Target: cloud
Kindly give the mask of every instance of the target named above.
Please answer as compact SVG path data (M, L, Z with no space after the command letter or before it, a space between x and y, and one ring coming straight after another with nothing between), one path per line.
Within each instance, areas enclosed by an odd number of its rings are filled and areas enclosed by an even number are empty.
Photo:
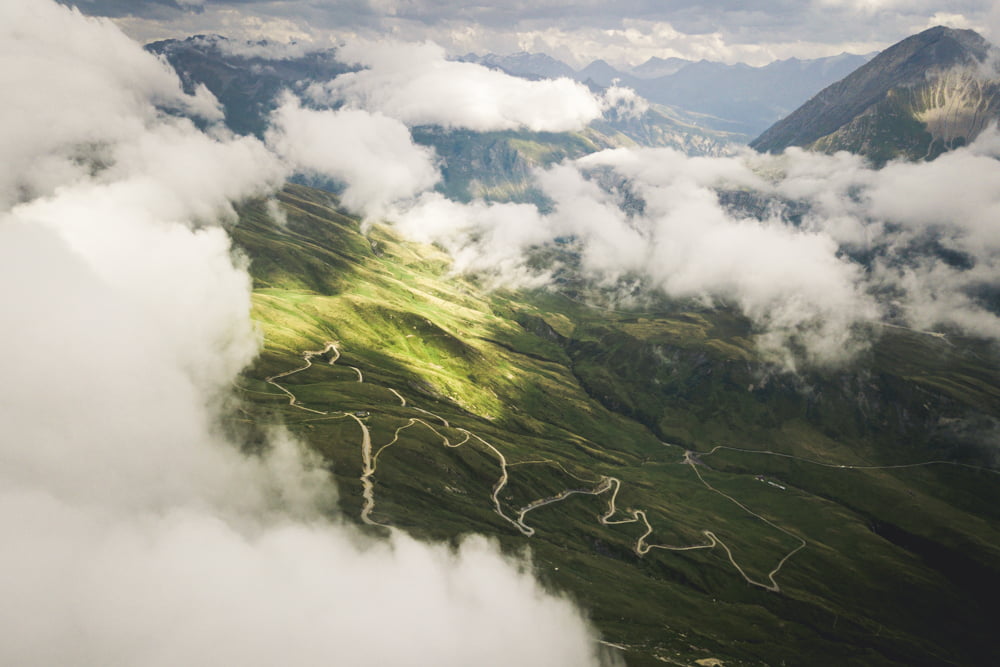
M757 217L729 212L720 205L717 190L764 186L743 160L727 158L688 158L673 150L600 153L580 161L587 166L610 166L634 183L638 194L647 204L638 224L647 231L649 252L643 270L671 297L708 299L734 303L768 333L762 340L770 353L783 352L791 340L804 346L811 361L825 363L840 361L857 342L852 341L851 323L873 319L879 314L875 303L857 287L861 270L838 257L838 244L827 235L798 228L774 216Z
M758 345L765 356L791 370L804 363L826 365L846 362L869 344L876 323L886 321L923 330L943 329L1000 340L1000 319L989 304L1000 287L1000 239L994 223L1000 213L1000 199L995 186L1000 179L1000 132L991 129L970 146L946 154L932 162L894 162L876 171L860 157L842 153L831 156L791 148L782 155L760 155L748 150L732 158L689 157L670 149L619 149L600 152L536 172L537 185L549 200L547 213L524 205L473 202L467 206L426 194L415 205L398 207L390 216L409 237L440 244L455 256L455 270L482 274L493 285L536 286L549 283L561 268L550 261L538 269L538 251L570 250L583 277L612 289L640 284L676 299L696 299L708 305L735 306L754 323Z
M12 34L0 44L0 58L5 63L0 76L5 89L14 92L0 111L0 140L4 147L4 167L0 169L0 202L8 203L18 198L48 191L55 184L86 173L99 157L99 147L139 132L156 117L154 104L177 108L213 121L223 118L217 102L204 87L194 96L183 95L179 81L168 65L153 58L141 57L142 49L105 21L81 21L78 12L56 11L47 3L7 2L0 9L0 25L21 27L31 35L31 40ZM78 75L67 78L64 71L67 61L74 62ZM65 54L65 60L50 57L54 53Z
M455 271L481 273L493 284L534 287L551 279L553 266L539 271L531 258L536 249L567 244L578 256L581 275L609 287L635 279L671 297L738 306L759 328L761 349L776 361L793 368L799 359L821 364L838 363L864 346L854 324L878 320L881 308L866 292L861 267L841 257L839 244L826 232L800 228L774 217L760 219L732 214L721 205L716 190L751 186L772 193L772 186L751 169L751 158L689 158L671 149L619 150L603 152L537 172L538 185L552 202L552 211L544 214L528 205L449 202L439 195L425 195L416 205L393 213L398 228L413 239L440 244L455 257ZM640 214L624 205L622 187L644 202ZM792 346L805 351L798 357L791 352ZM612 171L611 185L601 176Z
M453 270L457 273L480 273L496 280L496 284L511 287L532 287L546 284L550 276L530 269L524 263L529 249L550 241L551 233L545 219L533 205L508 203L491 205L481 201L463 204L449 200L437 193L426 193L414 202L409 202L388 213L402 233L411 239L427 243L438 243L448 251L453 260Z
M346 185L341 197L344 205L369 217L379 217L395 201L412 197L436 184L440 177L432 150L413 143L408 129L402 122L378 112L346 108L335 111L304 109L293 95L286 94L271 120L272 124L267 134L268 145L301 172L331 178Z
M612 85L603 92L603 100L606 116L621 119L632 119L639 118L650 109L649 103L632 89L618 85Z
M314 101L330 104L344 102L348 107L383 113L411 125L437 125L481 131L515 129L556 132L578 130L601 115L603 105L585 86L568 79L530 81L511 76L476 64L446 60L444 49L432 43L416 44L409 43L355 41L337 51L339 59L367 67L360 71L341 75L328 83L313 85L308 91Z
M231 215L231 202L271 192L289 172L285 162L255 139L234 137L219 128L203 134L192 123L163 113L161 105L204 106L205 98L186 97L158 60L129 44L115 28L47 1L13 0L0 9L0 47L16 66L0 69L6 89L19 92L3 112L0 151L5 155L0 223L0 277L6 285L0 344L6 352L0 395L0 534L0 619L5 631L0 663L17 665L314 664L386 665L597 665L590 627L571 603L542 591L523 560L506 558L485 539L469 539L456 549L419 543L397 533L385 540L370 539L330 517L333 485L325 469L284 432L275 430L263 455L245 456L218 421L237 372L255 356L259 342L249 317L251 282L218 221Z

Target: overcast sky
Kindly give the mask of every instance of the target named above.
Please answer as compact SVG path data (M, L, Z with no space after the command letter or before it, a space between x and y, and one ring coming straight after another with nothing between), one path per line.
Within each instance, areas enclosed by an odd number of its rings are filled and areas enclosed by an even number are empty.
M308 41L325 44L356 35L371 37L388 34L405 41L434 40L454 54L527 51L548 53L579 67L599 57L618 65L640 63L653 56L747 62L756 65L787 57L811 58L847 52L870 53L935 24L973 29L993 35L1000 31L1000 11L991 0L953 0L945 3L920 0L720 0L708 3L689 0L582 0L516 0L472 3L455 0L62 0L89 14L110 16L131 36L141 41L211 32L237 37Z

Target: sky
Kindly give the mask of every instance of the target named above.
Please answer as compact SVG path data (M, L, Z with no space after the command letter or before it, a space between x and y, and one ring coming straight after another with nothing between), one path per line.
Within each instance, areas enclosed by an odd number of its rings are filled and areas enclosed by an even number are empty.
M825 57L845 52L865 54L881 49L909 35L939 24L991 33L1000 25L1000 11L991 0L953 0L945 3L926 0L727 0L712 2L685 0L623 0L618 2L546 0L469 3L456 0L72 0L85 13L113 17L126 33L141 41L203 33L218 33L241 39L267 39L326 45L348 38L381 36L408 41L433 40L454 55L491 52L503 54L522 51L547 53L579 68L600 57L617 66L637 65L651 57L675 57L763 65L776 59Z

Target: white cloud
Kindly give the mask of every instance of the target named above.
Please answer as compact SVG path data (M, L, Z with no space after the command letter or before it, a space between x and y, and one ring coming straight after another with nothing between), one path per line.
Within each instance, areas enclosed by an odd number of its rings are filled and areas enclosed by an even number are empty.
M174 72L164 63L143 55L142 49L105 21L81 21L78 13L55 9L48 3L17 2L4 2L0 8L0 23L9 32L0 44L0 80L5 90L14 92L0 110L0 140L5 148L4 168L0 168L0 202L7 203L19 197L48 191L57 183L85 173L100 146L141 132L157 115L152 103L181 108L215 121L223 117L217 103L203 87L195 97L184 95ZM66 62L72 62L76 76L65 76ZM19 25L32 39L10 32ZM65 59L53 56L65 53Z
M603 91L603 104L605 108L605 114L622 119L629 119L640 118L649 108L649 103L632 89L618 85L614 85Z
M978 152L991 143L996 143L997 134L991 131L973 149L948 153L929 163L902 163L892 164L873 175L872 183L867 192L870 212L873 216L891 221L900 221L915 229L939 228L957 235L954 240L965 251L984 259L1000 252L1000 229L996 223L1000 218L1000 190L996 187L1000 180L1000 151Z
M280 2L247 2L240 0L208 0L197 10L169 12L157 3L136 3L124 10L120 0L89 0L87 11L111 13L133 36L145 40L212 32L240 38L328 42L337 39L393 37L411 40L431 40L446 47L453 56L473 51L506 54L518 51L541 51L557 57L578 68L600 57L617 66L634 66L654 56L764 65L777 59L827 57L845 52L865 54L881 49L927 27L941 23L987 31L996 26L996 3L989 0L952 0L944 5L940 2L887 0L813 0L806 2L725 1L711 2L638 0L621 3L594 2L464 3L451 0L392 2L353 2L319 3L312 0L284 0Z
M288 173L285 164L254 139L199 133L191 123L157 113L154 102L195 105L158 61L127 41L108 23L95 22L46 0L15 0L3 4L0 46L18 67L0 69L4 84L17 84L16 113L4 112L0 151L5 157L0 225L0 278L6 285L0 343L6 354L0 393L0 530L6 547L0 551L0 663L22 665L321 665L597 665L589 626L572 604L542 591L523 562L508 559L483 540L467 540L458 550L421 544L395 533L389 540L374 540L329 519L333 482L287 434L272 432L267 454L248 458L221 431L218 414L238 370L254 357L259 341L249 319L250 281L216 219L230 215L231 201L269 193Z
M480 201L464 204L451 201L436 193L427 193L411 205L391 212L390 217L405 235L417 241L440 244L453 257L453 270L458 273L478 272L504 286L525 287L539 286L547 282L548 276L528 269L524 263L527 251L534 246L543 244L551 239L551 231L535 206L524 204L490 204Z
M356 109L324 110L319 111L302 108L297 99L288 93L272 116L272 126L267 135L267 143L300 171L325 176L346 184L342 197L344 205L369 217L383 216L389 205L399 200L406 199L434 186L440 177L435 164L433 150L413 144L408 128L402 122L381 113Z
M581 168L612 167L645 202L644 212L627 221L621 212L616 226L602 224L605 236L589 241L585 261L590 255L613 263L651 278L652 284L671 296L735 304L768 334L759 339L768 353L785 355L790 340L805 346L809 360L820 363L838 362L861 342L853 340L852 323L877 318L878 308L859 286L861 269L838 257L838 244L826 234L799 229L776 218L764 219L734 216L720 205L716 189L771 189L749 167L749 158L690 158L670 149L608 151L589 156L576 162ZM557 210L570 205L569 221L578 219L580 211L592 206L580 192L559 194L550 187L545 190L556 199ZM623 252L622 239L631 237L631 250Z
M759 347L773 359L793 368L803 360L818 364L840 363L867 345L869 325L891 315L898 322L924 330L943 327L1000 340L1000 319L977 300L982 289L1000 288L1000 241L995 222L1000 214L1000 197L995 186L1000 180L1000 132L989 131L969 147L954 151L928 163L892 163L880 170L872 169L862 158L845 153L830 156L793 149L776 156L747 152L728 158L691 158L670 149L621 149L601 152L538 172L537 184L552 201L553 211L542 214L527 207L476 202L466 207L435 195L393 216L405 234L441 244L456 257L456 270L482 273L496 284L533 285L549 279L554 268L532 269L531 249L571 241L585 276L609 286L637 279L673 297L737 306L757 326ZM758 210L742 214L726 209L719 199L720 190L757 202ZM774 205L781 201L799 202L801 219L782 219ZM864 266L855 256L869 258Z
M535 131L577 131L602 114L601 102L582 85L568 79L528 81L474 64L446 60L444 50L435 44L355 41L340 49L338 58L367 67L358 72L344 74L327 83L312 86L309 92L316 101L327 103L343 102L352 108L384 113L411 126L430 124L481 131L523 128Z

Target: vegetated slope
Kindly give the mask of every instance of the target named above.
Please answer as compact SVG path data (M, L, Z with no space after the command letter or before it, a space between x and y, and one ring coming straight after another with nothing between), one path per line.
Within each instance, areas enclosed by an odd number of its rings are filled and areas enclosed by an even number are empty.
M972 140L986 127L1000 119L1000 81L982 67L990 45L972 30L957 30L938 26L910 37L887 49L851 75L825 89L787 117L774 125L750 144L759 151L776 152L790 146L801 146L829 152L847 150L867 156L878 164L896 157L920 158L934 157L944 151Z
M597 120L581 132L535 132L524 130L482 132L426 126L413 128L412 133L416 143L433 147L440 160L442 180L437 189L453 199L463 201L480 198L492 201L511 201L544 204L544 199L535 182L534 170L550 166L563 160L579 158L601 150L626 146L667 146L694 155L719 155L727 152L726 145L714 137L701 133L691 125L691 132L681 130L684 120L666 120L667 110L650 109L636 116Z
M441 540L472 532L491 535L510 551L530 547L539 578L574 597L631 665L687 664L714 657L730 665L793 664L921 665L995 663L998 656L991 630L1000 591L1000 487L995 440L1000 403L1000 362L989 346L887 327L870 355L851 368L792 377L776 374L756 358L747 321L734 313L682 303L654 303L639 313L584 305L601 296L578 282L572 292L485 292L472 280L450 274L447 257L433 248L407 243L377 224L364 236L330 194L290 185L278 197L287 223L272 222L263 201L244 205L232 235L252 264L255 315L264 335L264 354L242 379L243 406L233 414L232 427L248 434L284 422L331 465L344 514ZM303 351L316 351L309 368L282 376L303 366Z

